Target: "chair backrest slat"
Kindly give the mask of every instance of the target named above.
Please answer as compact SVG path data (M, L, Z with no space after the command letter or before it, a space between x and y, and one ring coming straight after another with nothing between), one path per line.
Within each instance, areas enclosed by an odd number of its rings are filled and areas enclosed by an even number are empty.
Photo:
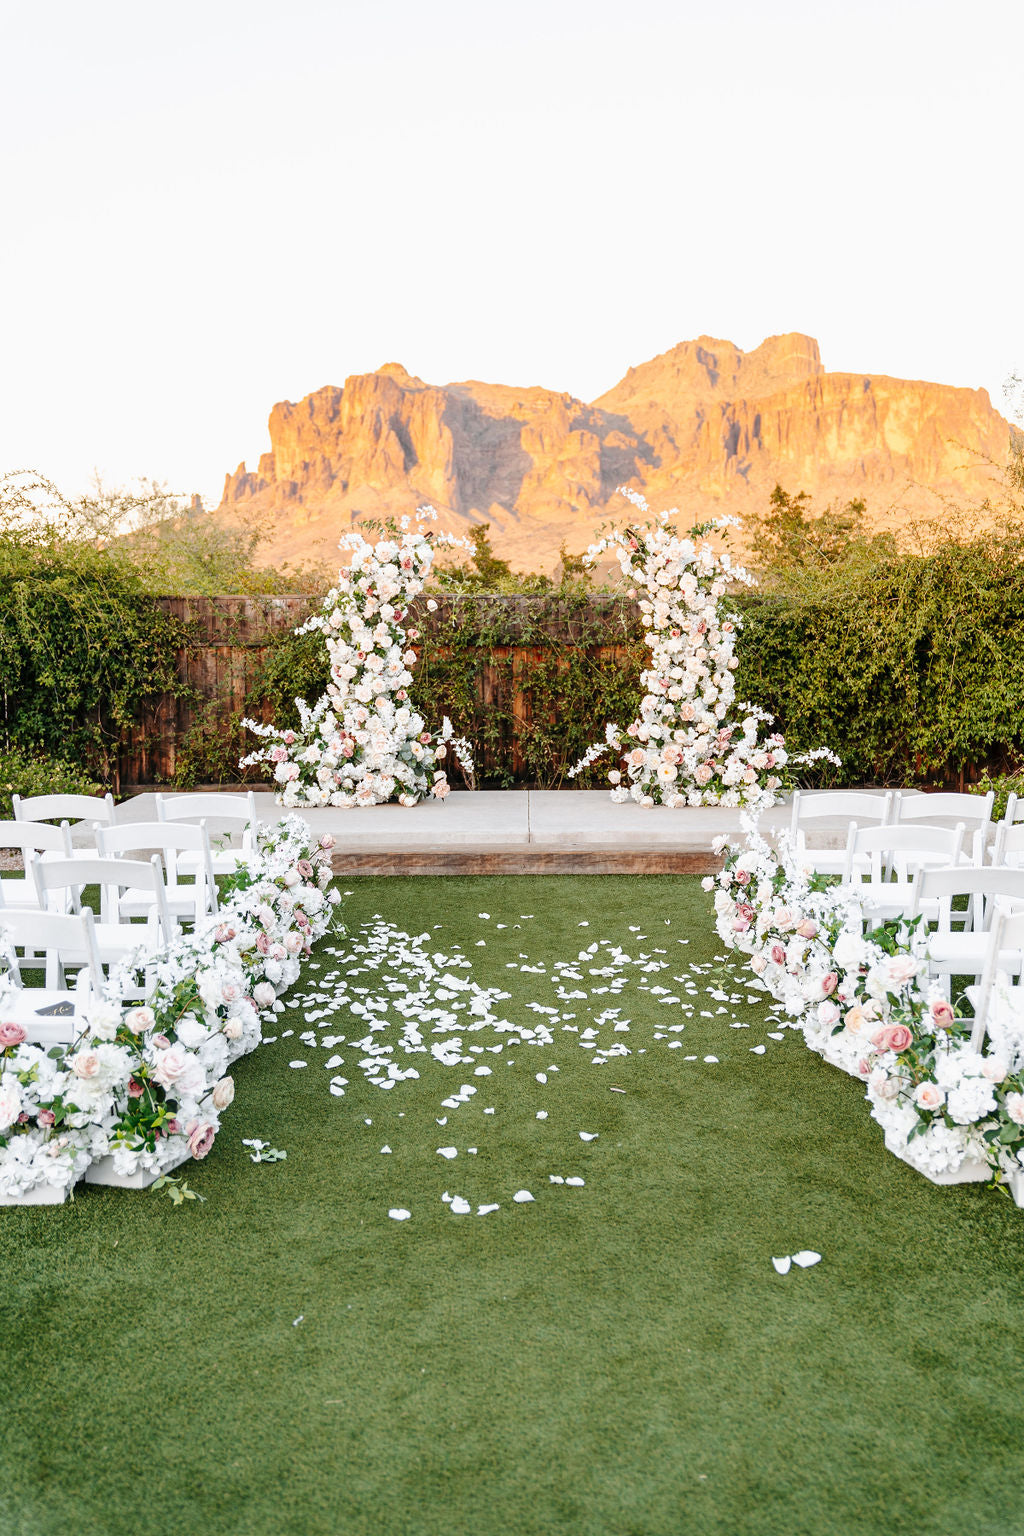
M940 932L950 932L954 915L964 919L964 931L989 931L996 902L1001 899L1007 902L1024 902L1024 869L1001 869L988 866L962 866L954 869L919 869L915 877L912 916L919 915L926 903L938 902L938 927ZM970 898L968 910L954 914L952 902L957 895Z
M65 965L85 965L98 992L102 992L105 980L96 938L93 913L89 906L74 914L4 909L0 914L0 926L17 949L26 949L33 953L46 953L48 974L52 955L62 972ZM20 971L16 970L15 979L20 982Z
M93 823L114 824L116 813L112 794L108 792L105 796L99 797L71 794L46 795L23 798L14 793L12 800L15 820L20 821L36 822L62 819L87 821Z
M963 825L959 824L954 828L895 825L863 828L852 822L848 836L843 883L857 882L866 877L873 882L888 879L894 872L901 881L908 883L919 866L929 862L940 866L957 864L961 855L964 833Z

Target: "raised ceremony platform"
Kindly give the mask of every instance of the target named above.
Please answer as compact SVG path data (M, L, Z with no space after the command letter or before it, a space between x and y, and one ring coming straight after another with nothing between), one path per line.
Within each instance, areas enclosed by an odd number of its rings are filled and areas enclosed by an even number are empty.
M717 807L644 809L633 803L615 804L606 790L484 790L475 792L453 791L444 802L430 800L411 808L393 804L364 808L299 808L300 813L319 835L329 831L337 840L332 864L337 875L682 874L715 872L721 863L712 851L712 841L721 834L739 835L741 812ZM122 818L145 820L155 817L153 794L143 792L121 808ZM762 827L770 832L788 826L791 805L787 800L762 816ZM283 813L265 788L256 793L260 820L274 821ZM836 845L845 841L846 821L835 823ZM221 830L211 819L211 836Z

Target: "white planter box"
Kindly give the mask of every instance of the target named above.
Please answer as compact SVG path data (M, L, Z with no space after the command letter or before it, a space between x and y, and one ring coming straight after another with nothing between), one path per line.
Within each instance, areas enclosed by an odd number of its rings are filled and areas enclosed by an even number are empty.
M1015 1203L1019 1207L1024 1206L1024 1171L1015 1171L1007 1174L1006 1182Z
M186 1149L177 1157L158 1169L140 1169L130 1174L123 1174L115 1171L113 1154L103 1157L90 1164L85 1175L85 1181L90 1184L136 1190L143 1190L155 1182L161 1175L169 1173L190 1159L191 1155Z
M28 1191L20 1194L8 1194L0 1193L0 1206L8 1207L36 1205L56 1205L64 1203L68 1199L72 1186L54 1186L46 1184L38 1184Z
M963 1183L988 1181L992 1176L992 1169L986 1161L975 1159L967 1159L954 1171L939 1173L932 1173L920 1167L906 1148L892 1142L887 1134L884 1142L887 1149L932 1183L942 1186L949 1186Z

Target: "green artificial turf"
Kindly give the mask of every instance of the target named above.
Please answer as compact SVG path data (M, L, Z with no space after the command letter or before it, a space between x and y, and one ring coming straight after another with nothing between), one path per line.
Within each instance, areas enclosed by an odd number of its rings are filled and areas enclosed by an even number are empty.
M771 1042L762 1007L727 1009L702 993L684 1033L653 1039L683 1015L634 979L621 997L595 996L588 1007L621 1006L633 1055L594 1067L576 1034L554 1025L555 1043L482 1055L492 1076L403 1055L422 1075L385 1092L368 1084L343 1044L345 1096L328 1093L330 1049L302 1044L303 1010L282 1021L296 1031L236 1066L237 1096L209 1160L182 1170L205 1204L89 1187L64 1208L0 1211L3 1398L0 1410L0 1532L7 1536L144 1532L159 1536L498 1536L832 1536L1005 1536L1024 1531L1024 1214L983 1186L936 1189L885 1151L857 1083L811 1056L795 1033ZM522 878L356 881L343 909L350 937L376 913L449 954L460 943L477 982L508 989L506 1016L535 1022L525 1002L556 1003L549 967L598 939L670 951L662 983L716 954L708 899L690 878ZM287 1151L286 1162L252 1165L240 1139L258 1136ZM807 1248L821 1252L822 1263L778 1277L770 1258ZM487 1217L450 1215L443 1191L502 1207ZM481 1085L471 1102L446 1113L439 1101L464 1081ZM363 1026L347 1015L315 1022L356 1039ZM324 950L302 991L339 966ZM550 1185L550 1173L583 1176L584 1188ZM509 960L547 967L545 975L506 969Z

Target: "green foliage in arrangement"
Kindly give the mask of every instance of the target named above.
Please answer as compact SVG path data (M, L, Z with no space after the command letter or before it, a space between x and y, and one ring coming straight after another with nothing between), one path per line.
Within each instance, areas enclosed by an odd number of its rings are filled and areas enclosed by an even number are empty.
M80 766L58 757L51 757L42 752L17 747L0 745L0 819L10 819L13 814L12 795L17 794L23 798L46 794L96 794L100 787Z

